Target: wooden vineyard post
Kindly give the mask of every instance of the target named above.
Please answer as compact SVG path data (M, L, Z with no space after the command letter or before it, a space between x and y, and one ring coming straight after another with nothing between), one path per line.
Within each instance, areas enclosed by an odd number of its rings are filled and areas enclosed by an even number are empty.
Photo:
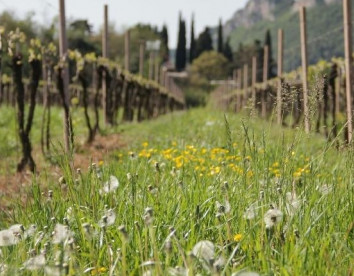
M63 91L64 97L63 95L64 106L66 106L66 109L64 113L64 144L66 153L69 153L71 148L72 135L71 126L70 108L69 97L69 79L67 59L67 45L66 28L65 5L65 0L59 0L59 7L60 11L59 17L60 21L59 28L59 45L60 59L64 62L63 67L61 72L63 81Z
M263 118L266 117L266 100L267 94L266 96L268 76L269 72L268 73L269 67L269 47L270 46L266 45L264 47L264 53L263 72L263 90L261 96L261 115Z
M0 106L3 103L4 99L4 95L3 91L4 92L2 88L2 33L1 33L2 31L0 30Z
M104 5L104 25L102 37L102 57L106 59L107 57L108 59L108 5ZM106 124L108 123L107 108L107 88L106 77L106 73L103 69L102 78L102 105L103 111L104 123Z
M145 43L143 40L140 44L139 55L139 73L141 77L143 77L144 69L144 64L145 48Z
M307 42L306 21L306 9L304 6L300 7L300 23L301 41L301 45L302 67L302 71L303 77L302 75L303 85L303 100L304 118L305 132L309 134L310 128L310 124L308 100L308 70L307 49Z
M243 96L244 94L244 103L242 104L247 104L248 96L248 64L245 64L244 67L243 85L244 91Z
M253 56L252 61L252 104L255 109L257 105L256 100L256 89L257 75L257 57L255 56Z
M237 89L242 89L242 69L238 69L237 72L237 81L238 81L237 85Z
M125 71L126 69L129 73L130 71L130 32L128 29L125 34Z
M151 53L150 51L149 62L149 80L152 80L153 79L154 71L154 55L155 57L153 50Z
M353 118L352 95L352 39L351 7L351 0L343 0L344 25L344 32L345 54L345 62L346 84L346 101L347 123L347 140L350 144L352 140L353 130Z
M155 77L154 79L158 84L159 80L160 69L159 62L159 58L158 54L155 54Z
M243 89L242 88L242 69L238 69L237 72L237 86L238 92L237 90L237 94L236 98L237 96L236 111L239 112L242 108L242 103L241 101L242 97L239 90Z
M282 124L282 80L281 78L283 73L283 30L279 28L278 33L278 69L277 73L278 77L277 98L277 122L278 124Z

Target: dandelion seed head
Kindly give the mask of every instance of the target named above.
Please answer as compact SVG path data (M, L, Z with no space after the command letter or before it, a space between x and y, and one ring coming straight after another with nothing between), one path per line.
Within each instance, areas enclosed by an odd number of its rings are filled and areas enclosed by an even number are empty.
M213 260L214 260L215 251L215 247L213 243L212 242L207 240L204 240L199 242L193 247L192 251L193 255L200 259L204 259L207 263L209 263Z
M153 208L149 207L148 207L146 208L145 209L144 214L143 219L144 217L144 221L147 226L151 225L153 222L154 215L153 214Z
M70 231L68 226L67 225L59 224L60 223L56 224L53 233L52 231L52 235L53 241L52 239L53 244L58 244L62 242L66 242L69 238L73 236L73 233Z
M272 208L265 213L264 217L264 221L266 225L266 228L271 228L277 224L282 221L283 213L279 210L275 208Z
M100 194L107 194L113 192L118 188L120 184L118 180L115 176L111 175L109 181L108 181L104 183L102 188L99 191Z
M15 233L11 230L8 229L0 231L0 246L9 246L17 244L20 240L19 236L14 234Z

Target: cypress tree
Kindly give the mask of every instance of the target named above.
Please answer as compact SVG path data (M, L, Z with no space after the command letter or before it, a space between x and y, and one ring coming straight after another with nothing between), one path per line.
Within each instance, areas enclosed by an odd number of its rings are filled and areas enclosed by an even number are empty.
M275 62L273 58L272 49L272 42L270 30L268 29L266 32L264 45L266 46L267 45L269 49L268 64L268 79L270 79L276 76L274 72Z
M179 21L179 27L178 40L176 54L175 66L177 71L180 71L184 69L186 64L186 27L185 22L186 21L182 20L182 16L180 12Z
M190 45L189 58L189 62L191 65L196 56L196 43L194 29L194 15L192 15L191 30L191 36Z
M218 31L218 39L217 50L219 53L223 53L223 30L222 21L220 18L219 22Z
M233 61L233 56L232 49L230 45L230 39L229 37L223 47L223 52L222 52L225 57L231 62Z
M169 55L168 38L168 31L166 25L163 25L163 27L160 35L161 39L161 43L160 54L163 61L163 62L167 62L169 59Z
M254 43L254 53L257 58L257 71L256 78L257 82L262 82L263 80L263 72L264 54L264 49L261 44L261 41L259 40L255 40Z
M207 26L204 31L200 34L197 40L196 47L196 57L198 57L205 51L209 51L213 50L212 41L212 40L209 29Z

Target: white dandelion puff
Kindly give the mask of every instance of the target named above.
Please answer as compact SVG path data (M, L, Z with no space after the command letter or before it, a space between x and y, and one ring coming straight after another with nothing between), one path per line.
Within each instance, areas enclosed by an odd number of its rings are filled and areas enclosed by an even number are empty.
M318 186L317 185L316 190L320 192L323 196L325 196L331 193L333 189L333 186L331 186L327 184L322 184L324 185Z
M73 236L73 233L70 231L68 226L61 224L57 223L54 229L53 236L53 243L56 244L67 241L69 238Z
M286 198L287 202L286 203L286 207L287 211L290 216L293 216L299 208L301 204L301 203L300 199L298 199L295 193L287 192L286 194Z
M2 263L0 263L0 275L7 275L5 273L7 272L7 268L8 268L6 264Z
M277 224L282 221L283 213L279 210L275 208L274 208L267 211L264 216L264 221L266 225L266 228L271 228Z
M244 218L248 220L253 220L256 216L256 211L255 204L251 204L245 211L243 215Z
M233 276L260 276L260 274L256 272L248 271L238 271L240 272L236 272L231 275Z
M9 246L17 244L20 240L19 236L15 234L14 233L12 230L7 229L5 230L0 231L0 246Z
M37 230L37 226L34 224L30 225L25 231L24 234L24 238L26 238L26 239L30 237L33 237L35 234Z
M113 225L116 219L116 214L113 209L106 210L103 216L100 221L100 225L101 227L105 227Z
M188 270L186 268L177 266L174 268L170 267L169 269L168 267L168 275L173 276L187 276L188 274Z
M41 268L44 266L45 266L46 261L45 258L45 254L43 251L41 254L36 256L32 257L26 261L23 265L25 269L30 270L36 270Z
M192 251L193 255L200 259L204 259L207 263L209 263L213 260L214 260L215 251L215 247L213 243L207 240L204 240L199 242L194 246Z
M115 176L111 175L109 181L105 182L103 186L99 191L100 194L107 194L113 192L118 188L120 183L119 182L117 178Z
M218 272L222 270L221 269L225 266L226 262L225 258L223 256L219 256L217 260L213 263L214 270Z
M229 201L225 200L224 204L219 203L221 202L216 201L216 205L217 211L219 214L225 214L230 213L231 209L231 205L230 205Z

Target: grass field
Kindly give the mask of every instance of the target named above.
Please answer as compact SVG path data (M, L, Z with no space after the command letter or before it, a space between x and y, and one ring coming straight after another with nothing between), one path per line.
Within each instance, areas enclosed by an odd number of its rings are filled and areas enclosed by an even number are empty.
M282 129L268 122L206 109L198 109L167 115L149 122L126 124L105 132L119 132L124 146L118 146L105 154L100 162L71 171L65 158L59 159L61 178L48 177L45 167L23 191L29 198L26 202L14 201L12 210L3 211L0 216L0 274L9 275L84 275L227 275L352 275L354 268L354 155L351 149L336 150L323 138L314 134L306 135L300 130ZM4 132L4 125L11 120L11 109L1 109L0 149L15 164L16 156L15 124L11 124L8 134ZM57 110L54 121L58 122L53 132L60 135L60 116ZM32 133L35 143L39 142L38 127ZM78 140L83 139L86 130L78 128ZM81 114L78 110L76 120L81 120Z

